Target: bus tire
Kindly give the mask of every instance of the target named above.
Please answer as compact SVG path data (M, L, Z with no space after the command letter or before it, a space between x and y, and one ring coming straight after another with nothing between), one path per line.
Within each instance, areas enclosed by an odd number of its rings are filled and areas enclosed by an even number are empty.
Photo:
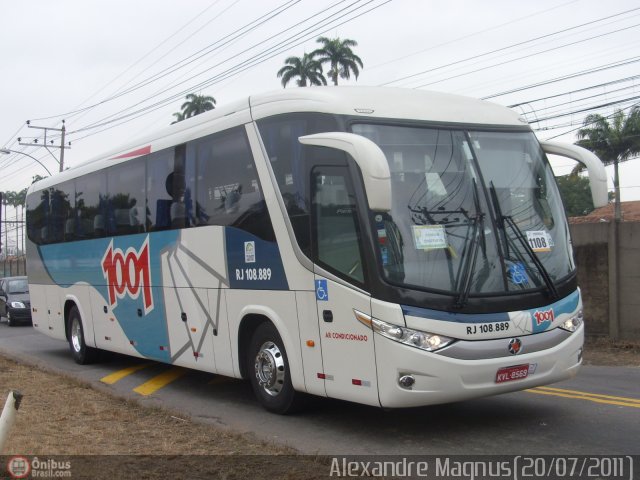
M268 411L279 414L293 413L300 407L301 394L293 389L287 355L281 338L275 326L269 322L264 322L258 326L252 336L248 350L247 367L249 379L254 392L262 406Z
M68 319L69 325L68 334L68 338L71 354L76 363L83 365L92 363L96 361L99 353L98 349L87 346L84 338L84 334L81 317L77 307L73 306L70 311Z

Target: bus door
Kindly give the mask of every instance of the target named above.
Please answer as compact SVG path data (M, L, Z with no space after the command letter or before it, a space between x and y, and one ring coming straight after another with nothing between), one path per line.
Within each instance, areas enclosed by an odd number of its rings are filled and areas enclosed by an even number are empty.
M361 231L348 167L336 165L316 165L311 170L312 221L313 255L317 265L315 275L315 291L322 351L325 385L327 396L379 406L374 346L371 328L357 321L355 311L371 316L371 298L363 289L365 282L363 263ZM322 274L329 271L332 275Z

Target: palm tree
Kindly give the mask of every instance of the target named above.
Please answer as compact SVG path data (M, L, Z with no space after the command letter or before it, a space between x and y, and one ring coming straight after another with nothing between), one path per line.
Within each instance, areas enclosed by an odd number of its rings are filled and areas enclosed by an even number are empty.
M358 45L356 41L351 39L347 39L341 40L340 38L330 39L327 37L318 37L317 42L322 44L322 47L314 51L311 55L322 64L329 63L330 65L329 75L333 81L334 85L338 85L338 77L346 79L350 78L352 72L357 80L359 73L359 67L363 69L363 62L350 48Z
M281 82L285 89L287 85L294 77L299 77L295 84L301 87L307 86L307 82L311 85L327 85L327 81L322 71L322 67L321 63L315 60L313 56L305 53L302 57L291 56L284 61L286 65L277 72L277 76L282 78Z
M181 107L185 119L214 109L216 102L215 98L211 96L192 94L188 94L186 97L186 102Z
M20 246L19 239L21 235L20 228L22 225L22 232L24 232L24 211L26 199L27 187L22 190L17 192L9 192L11 195L9 201L11 206L14 207L16 214L16 220L22 217L22 222L16 224L16 253L20 250ZM21 215L17 214L19 213L18 207L21 207Z
M187 101L182 104L181 108L182 112L178 112L173 114L177 119L172 124L202 113L215 109L216 102L215 98L211 96L200 95L196 94L189 94L185 97Z
M170 123L173 124L174 124L179 122L185 119L184 114L181 112L172 113L174 114L172 115L176 117L176 118L177 119Z
M621 222L620 195L618 165L634 156L640 154L640 107L636 106L631 109L627 115L621 110L617 110L612 116L607 117L597 114L588 115L583 122L583 128L577 131L578 140L577 144L593 152L607 165L614 164L615 214L615 222ZM576 166L574 174L582 169Z
M37 182L38 181L42 180L49 177L38 175L40 174L36 174L36 175L32 177L32 184Z

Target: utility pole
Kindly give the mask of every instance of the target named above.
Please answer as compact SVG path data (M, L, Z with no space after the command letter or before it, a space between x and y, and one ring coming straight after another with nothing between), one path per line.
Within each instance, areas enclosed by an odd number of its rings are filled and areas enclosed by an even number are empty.
M64 171L64 153L65 149L71 148L71 143L65 146L65 135L66 133L65 120L61 120L63 124L61 129L54 128L37 126L31 125L29 120L27 120L27 127L44 130L44 140L42 143L38 143L38 139L36 139L31 143L22 143L20 138L18 138L19 145L28 146L44 147L53 157L59 165L59 172ZM61 138L60 147L55 147L60 149L59 159L52 153L47 142L47 135L48 131L54 131L61 132ZM49 140L49 144L53 145L54 140Z

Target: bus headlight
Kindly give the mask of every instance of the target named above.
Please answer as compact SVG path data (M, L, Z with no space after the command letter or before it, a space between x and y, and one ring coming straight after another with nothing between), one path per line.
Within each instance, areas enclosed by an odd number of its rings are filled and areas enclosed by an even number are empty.
M17 301L12 301L14 302L10 302L10 306L13 308L26 308L25 304L21 302Z
M357 320L370 327L376 332L385 337L403 344L431 352L438 350L452 343L455 339L441 335L416 330L387 323L358 311L354 310L355 315Z
M579 310L576 315L573 316L564 322L560 328L574 333L583 322L583 311Z

